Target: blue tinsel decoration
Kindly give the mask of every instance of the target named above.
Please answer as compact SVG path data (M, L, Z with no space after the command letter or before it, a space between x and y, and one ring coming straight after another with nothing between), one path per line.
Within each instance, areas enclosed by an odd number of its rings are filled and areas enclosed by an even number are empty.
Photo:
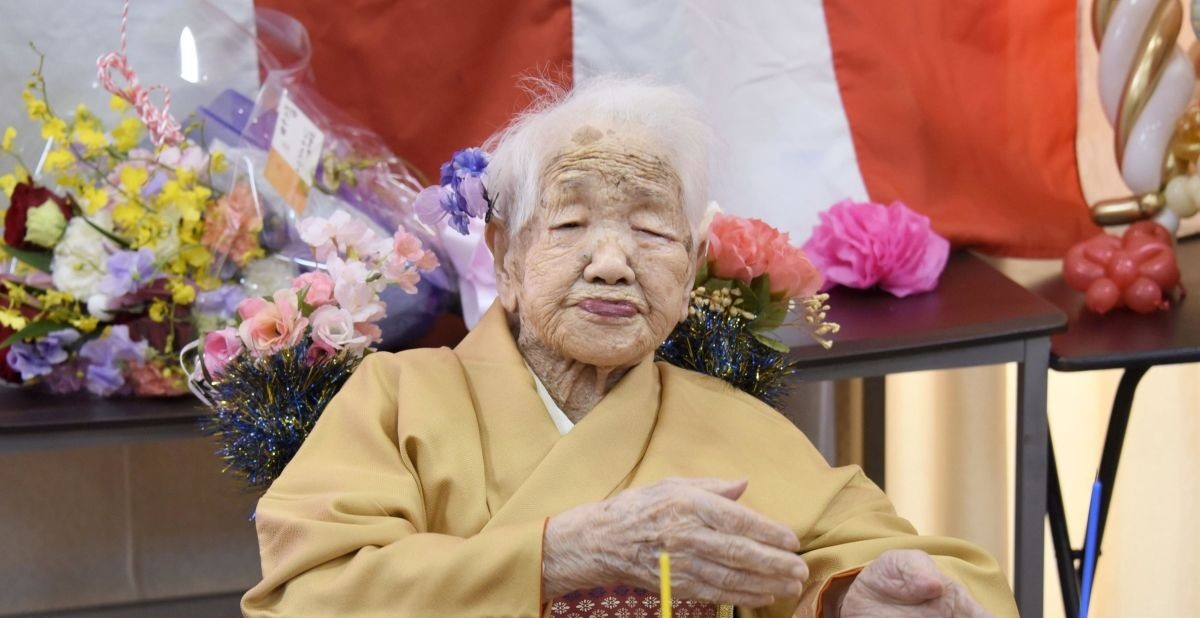
M750 331L748 320L728 312L693 304L689 317L676 327L656 352L657 358L683 368L703 373L721 379L779 410L789 387L787 379L796 373L796 368L787 359L787 354L769 347L758 341Z
M225 470L243 479L251 489L264 489L278 476L300 447L328 403L341 388L361 361L360 356L341 354L309 366L305 359L308 343L301 344L259 360L246 353L230 363L219 378L198 381L196 385L212 405L213 413L202 422L206 433L215 436L219 444L217 453L226 463Z

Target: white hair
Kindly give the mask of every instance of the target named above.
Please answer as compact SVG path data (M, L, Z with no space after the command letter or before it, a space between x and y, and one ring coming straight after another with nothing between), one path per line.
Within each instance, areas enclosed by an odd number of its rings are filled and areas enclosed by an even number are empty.
M695 243L703 238L708 200L708 152L713 133L702 117L698 100L681 88L657 84L648 78L594 77L567 92L544 81L536 81L536 87L544 92L527 110L515 117L506 128L491 137L483 146L492 156L487 172L487 190L496 200L497 214L505 224L510 235L515 234L527 224L539 202L543 173L551 159L577 129L588 124L620 129L626 127L636 128L664 150L667 161L681 180L682 206Z

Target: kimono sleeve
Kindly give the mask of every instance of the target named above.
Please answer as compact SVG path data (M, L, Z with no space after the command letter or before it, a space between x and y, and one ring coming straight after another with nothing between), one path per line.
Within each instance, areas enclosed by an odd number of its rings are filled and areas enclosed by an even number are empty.
M997 618L1017 617L1017 610L1007 579L994 559L980 548L961 540L945 537L917 535L911 524L897 515L883 492L855 467L830 471L848 475L848 480L835 495L802 543L805 549L802 554L809 566L811 575L801 600L801 615L821 616L823 596L833 585L845 585L875 557L891 549L918 549L928 553L943 573L963 584L977 601Z
M429 531L422 487L416 469L397 445L397 377L404 366L392 354L376 353L367 357L325 411L301 449L259 502L255 514L263 579L242 598L242 609L247 618L310 616L369 617L446 616L475 617L538 616L540 611L543 520L491 528L466 538Z

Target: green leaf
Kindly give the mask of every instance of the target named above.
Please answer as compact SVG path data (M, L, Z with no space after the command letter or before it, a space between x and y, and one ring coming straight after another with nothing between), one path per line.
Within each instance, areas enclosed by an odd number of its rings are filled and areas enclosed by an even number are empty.
M758 333L752 333L756 340L766 346L776 351L783 353L788 353L791 349L781 342L764 334Z
M693 288L703 285L709 277L708 263L706 259L702 259L699 264L694 282Z
M49 251L38 251L19 249L9 246L5 243L0 246L7 253L21 262L32 267L49 274L52 255Z
M705 284L706 290L712 291L729 288L733 286L734 282L728 279L710 278Z
M0 349L8 348L14 343L31 339L65 328L69 328L69 325L57 322L45 321L38 321L29 324L21 330L11 335L0 344Z
M788 314L787 305L780 303L772 303L768 302L762 311L757 314L758 316L752 325L753 329L759 331L770 331L782 325L786 319Z

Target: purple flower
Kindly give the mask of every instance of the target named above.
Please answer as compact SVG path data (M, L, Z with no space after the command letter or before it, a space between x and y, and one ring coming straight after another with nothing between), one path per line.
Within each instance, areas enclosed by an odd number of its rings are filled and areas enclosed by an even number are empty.
M79 391L84 385L84 373L76 361L69 361L55 367L42 381L54 394L66 394Z
M440 169L439 185L425 188L418 196L414 204L414 208L420 220L428 225L433 225L448 217L450 226L464 236L468 234L469 218L482 218L487 214L489 199L483 182L491 156L480 148L468 148L457 151Z
M130 339L127 325L111 326L108 336L87 342L80 350L79 356L89 362L85 375L87 390L102 396L111 395L124 385L124 378L118 363L125 362L144 362L149 346L143 341L134 341Z
M10 366L21 374L22 380L29 380L35 377L48 375L51 371L52 366L66 361L70 354L63 348L79 339L80 334L73 329L68 328L49 333L41 339L31 343L23 342L14 343L9 349L6 359Z
M107 261L107 275L100 281L97 291L111 298L119 297L136 291L153 277L155 273L154 264L154 253L149 249L144 247L134 251L119 251L110 255Z
M194 304L195 309L201 313L219 316L224 319L232 319L236 313L236 306L246 297L242 286L227 284L213 290L203 291L197 294Z

